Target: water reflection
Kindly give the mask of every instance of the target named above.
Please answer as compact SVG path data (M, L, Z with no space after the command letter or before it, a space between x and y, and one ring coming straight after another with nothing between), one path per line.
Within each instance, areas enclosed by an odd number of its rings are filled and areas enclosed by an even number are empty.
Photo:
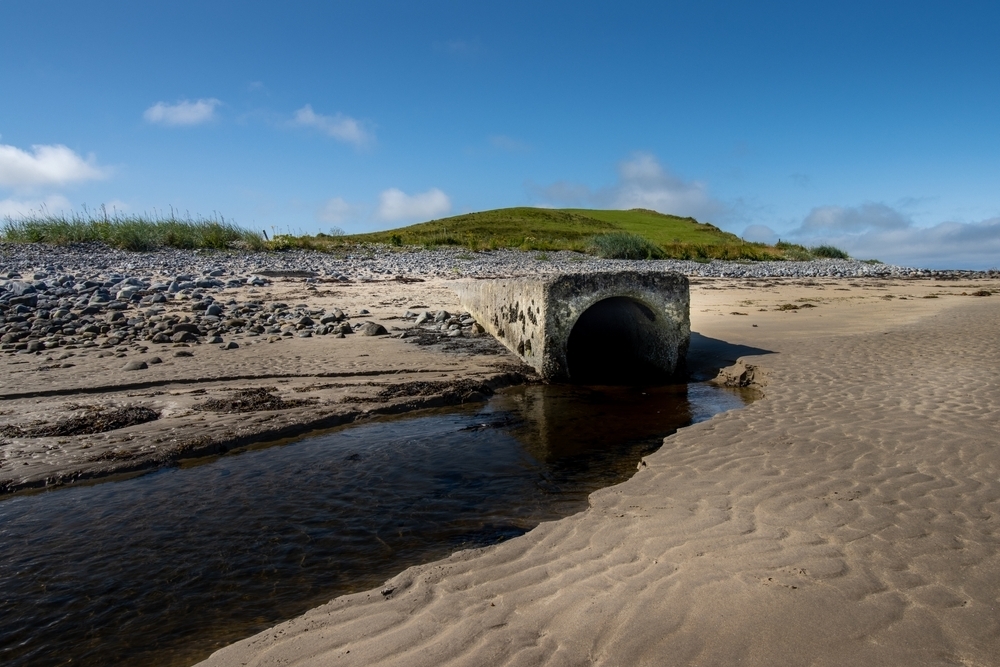
M370 588L408 566L444 557L458 549L486 545L518 535L541 522L579 511L591 491L621 481L633 473L638 459L658 447L664 434L716 412L741 405L739 398L720 390L694 385L650 389L566 387L521 387L501 393L485 406L355 426L289 444L222 457L204 465L167 470L135 479L0 500L0 663L8 667L35 665L186 665L218 648L344 593Z
M663 437L692 422L692 415L686 383L655 387L587 386L561 385L520 387L503 393L491 403L491 409L519 416L522 421L509 427L509 432L523 444L526 451L540 461L556 462L594 455L600 456L610 448L652 439L658 444Z

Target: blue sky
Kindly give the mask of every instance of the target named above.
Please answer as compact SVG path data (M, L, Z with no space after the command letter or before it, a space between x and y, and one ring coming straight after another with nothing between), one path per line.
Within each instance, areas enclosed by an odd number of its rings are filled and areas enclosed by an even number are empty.
M857 255L930 267L1000 267L1000 4L983 2L494 2L93 2L1 0L0 16L0 216L105 206L129 213L177 210L195 215L220 214L244 226L279 232L371 231L461 212L520 205L614 208L644 207L698 218L752 239L835 243Z

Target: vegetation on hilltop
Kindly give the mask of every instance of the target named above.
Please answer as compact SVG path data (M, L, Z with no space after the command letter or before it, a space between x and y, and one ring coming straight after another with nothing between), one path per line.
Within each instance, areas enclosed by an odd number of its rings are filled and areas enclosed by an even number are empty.
M643 209L626 210L553 209L518 207L465 214L380 232L342 236L330 240L336 244L377 243L399 246L462 246L472 250L507 248L548 251L567 250L592 253L611 258L671 258L707 261L712 259L752 260L809 259L813 256L805 246L786 244L776 246L746 242L735 235L689 217L684 218Z
M385 231L363 234L278 235L270 238L264 233L247 230L221 218L181 218L172 213L168 216L109 214L103 208L96 212L66 215L41 214L19 219L8 218L0 227L0 238L9 242L40 242L63 244L97 241L116 248L131 250L151 250L163 247L224 249L231 248L278 251L296 248L331 251L373 244L422 247L459 246L473 251L506 248L546 251L569 250L611 258L634 259L672 258L705 261L713 259L736 260L806 260L816 258L848 258L846 253L829 245L812 248L781 242L775 245L747 242L708 223L643 209L625 211L518 207L464 214Z

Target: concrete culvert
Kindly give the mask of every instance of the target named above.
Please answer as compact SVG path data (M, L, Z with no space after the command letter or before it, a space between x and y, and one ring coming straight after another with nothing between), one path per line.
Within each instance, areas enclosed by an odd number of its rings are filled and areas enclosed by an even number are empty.
M556 274L522 278L463 281L455 286L461 301L481 326L525 363L533 367L544 381L628 384L648 384L677 373L684 359L690 335L688 278L673 272L608 271L604 272Z
M663 380L666 376L660 360L662 356L659 329L654 312L646 305L626 297L612 297L598 302L586 310L573 326L567 344L567 362L569 378L574 382L592 384L641 384Z

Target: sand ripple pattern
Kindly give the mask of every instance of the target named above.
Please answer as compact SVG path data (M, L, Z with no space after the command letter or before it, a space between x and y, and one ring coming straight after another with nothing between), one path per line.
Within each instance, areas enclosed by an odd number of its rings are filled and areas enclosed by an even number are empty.
M221 665L761 665L997 665L1000 661L1000 348L1000 304L983 303L962 307L888 333L792 342L777 354L756 359L772 370L766 400L681 431L668 439L629 482L592 494L590 509L493 548L459 553L447 560L406 570L379 590L344 597L215 654L206 664Z

